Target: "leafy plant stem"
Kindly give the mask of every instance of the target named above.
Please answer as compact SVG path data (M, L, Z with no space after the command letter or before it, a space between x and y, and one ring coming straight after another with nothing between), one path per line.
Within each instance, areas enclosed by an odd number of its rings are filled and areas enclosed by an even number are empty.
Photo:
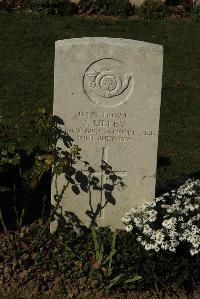
M91 228L93 240L94 241L95 251L95 255L96 261L99 261L99 263L101 259L99 247L99 243L97 237L96 231L94 227Z
M154 285L155 289L157 298L160 299L161 299L160 293L158 287L157 283L155 280Z
M2 209L0 207L0 220L3 227L3 229L7 236L10 237L9 231L8 231L4 221L2 213Z
M112 246L111 251L109 257L108 273L110 275L112 272L112 265L113 257L116 252L115 248L116 240L116 233L113 233Z

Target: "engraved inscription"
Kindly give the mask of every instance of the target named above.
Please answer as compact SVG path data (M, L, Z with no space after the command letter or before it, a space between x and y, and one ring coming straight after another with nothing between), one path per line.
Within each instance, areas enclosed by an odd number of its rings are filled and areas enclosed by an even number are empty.
M107 107L117 106L121 104L128 99L132 91L133 87L133 75L128 71L128 67L122 62L116 59L110 58L106 58L93 62L87 69L84 75L83 80L83 86L85 93L90 100L100 106Z
M134 124L135 122L135 117L132 113L124 112L118 113L112 112L80 111L77 115L78 119L79 127L71 128L67 128L66 132L70 135L76 137L78 141L88 142L111 143L115 143L123 144L132 143L136 142L139 138L150 138L155 135L153 129L136 129Z
M86 111L82 111L80 112L79 113L79 117L89 118L93 117L92 118L102 117L100 118L109 118L107 119L114 118L133 118L133 115L131 113L125 112L119 113L121 112L99 112L89 111L91 112Z

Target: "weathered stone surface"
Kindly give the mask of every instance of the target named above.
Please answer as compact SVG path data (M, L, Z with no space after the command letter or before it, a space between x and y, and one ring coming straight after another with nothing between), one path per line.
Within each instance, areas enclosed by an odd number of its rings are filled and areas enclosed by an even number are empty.
M75 143L82 149L81 154L83 160L88 161L95 170L93 174L99 180L99 184L104 190L94 190L90 189L91 193L82 191L80 186L76 185L81 191L79 195L75 195L70 188L66 191L62 202L63 212L67 211L73 214L85 224L90 226L91 220L89 216L96 211L96 204L106 205L97 218L97 224L102 225L109 225L112 229L124 227L120 219L133 207L138 206L147 201L152 201L154 197L156 176L157 147L158 139L163 55L162 46L134 40L97 37L98 38L87 38L61 40L56 42L55 59L55 74L54 113L64 120L67 132L73 138ZM85 176L88 176L87 166L80 162L79 168ZM64 177L60 176L57 183L59 188L66 184ZM102 164L113 167L102 170ZM53 183L52 188L52 197L56 190Z

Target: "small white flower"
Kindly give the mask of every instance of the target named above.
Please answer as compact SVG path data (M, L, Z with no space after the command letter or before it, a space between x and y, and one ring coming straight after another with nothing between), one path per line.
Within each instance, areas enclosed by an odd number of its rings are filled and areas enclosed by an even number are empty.
M130 217L126 217L126 216L122 218L122 222L126 224L128 224L131 220L131 218Z
M164 220L162 223L162 226L167 229L171 229L174 225L176 222L176 218L172 217L172 218Z
M167 193L166 193L162 196L168 197L169 195L168 191Z
M151 203L150 206L151 208L155 208L156 206L156 202L155 201Z
M198 254L199 252L199 250L195 249L190 249L190 253L192 256Z
M173 190L169 193L167 193L155 199L154 203L146 203L140 207L131 209L131 211L125 215L122 220L126 225L126 231L133 231L133 225L138 230L137 241L147 250L152 250L156 251L163 250L167 250L171 252L175 252L177 247L183 242L187 242L189 246L190 254L193 255L200 253L200 180L195 181L190 179L186 183L179 187L177 191ZM168 199L169 195L170 197L170 205ZM157 224L157 217L159 221ZM160 219L162 225L160 226ZM154 227L158 227L155 230Z
M142 222L140 218L136 217L137 218L133 218L134 224L135 222L136 227L140 228L144 227L143 226Z
M172 252L176 252L176 248L172 246L169 246L169 250Z
M152 245L150 244L146 244L145 247L146 250L151 250L152 249Z
M155 198L155 202L159 202L164 200L163 196L159 196L161 197Z
M155 251L157 252L161 250L160 249L159 247L155 247Z
M143 233L146 235L147 235L151 234L152 230L150 226L147 224L145 224L143 229Z
M130 224L126 226L126 230L127 232L131 232L133 230L133 226Z
M162 231L161 230L157 230L159 231L156 231L155 238L156 243L161 244L163 243L165 237Z

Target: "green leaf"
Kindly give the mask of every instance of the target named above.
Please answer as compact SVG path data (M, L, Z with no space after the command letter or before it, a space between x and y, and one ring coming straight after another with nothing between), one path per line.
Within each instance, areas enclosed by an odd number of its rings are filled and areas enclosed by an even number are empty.
M143 279L142 276L137 275L132 278L128 279L124 281L125 284L130 283L132 283Z
M119 275L110 281L110 284L106 287L107 291L109 289L114 285L118 283L125 274L121 274Z
M99 245L97 237L96 231L93 226L91 229L92 230L92 234L95 247L96 259L98 261L100 257L99 249Z

